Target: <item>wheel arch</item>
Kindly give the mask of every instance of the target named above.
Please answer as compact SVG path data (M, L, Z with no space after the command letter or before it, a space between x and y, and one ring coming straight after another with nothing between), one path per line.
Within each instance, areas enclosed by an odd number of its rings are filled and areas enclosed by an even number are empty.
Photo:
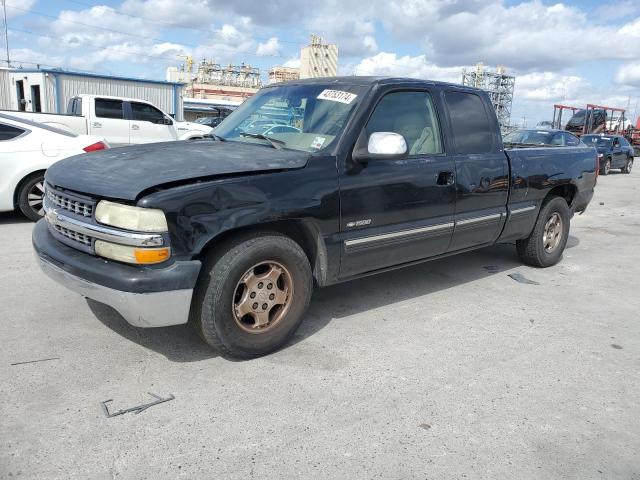
M570 208L577 193L577 186L572 183L567 183L562 185L558 185L550 189L543 200L542 204L546 203L551 198L557 196L565 199L565 200Z
M13 193L13 204L15 209L18 205L18 201L19 193L23 185L34 177L41 174L44 175L47 169L40 169L31 172L24 176L17 184Z
M240 236L258 232L277 232L290 238L302 248L308 258L314 278L319 285L327 284L328 268L328 259L326 247L319 230L312 221L297 219L289 219L233 228L220 233L209 239L200 251L198 258L203 259L207 256L224 251L227 244Z

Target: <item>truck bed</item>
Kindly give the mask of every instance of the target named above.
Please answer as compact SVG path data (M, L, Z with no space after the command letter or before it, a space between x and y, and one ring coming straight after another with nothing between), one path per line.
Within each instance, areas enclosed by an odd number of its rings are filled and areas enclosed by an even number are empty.
M17 118L25 119L34 122L43 124L73 133L81 135L84 135L88 133L87 125L85 117L77 115L60 114L52 113L31 112L7 110L3 110L2 112Z

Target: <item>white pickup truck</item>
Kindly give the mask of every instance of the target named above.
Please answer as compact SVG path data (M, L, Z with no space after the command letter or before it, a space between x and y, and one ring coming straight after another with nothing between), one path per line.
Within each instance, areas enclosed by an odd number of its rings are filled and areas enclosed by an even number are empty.
M169 141L199 139L211 132L212 128L201 124L177 121L147 101L135 99L97 95L78 95L69 100L66 114L39 113L11 111L12 116L22 118L82 135L96 135L105 138L111 146Z

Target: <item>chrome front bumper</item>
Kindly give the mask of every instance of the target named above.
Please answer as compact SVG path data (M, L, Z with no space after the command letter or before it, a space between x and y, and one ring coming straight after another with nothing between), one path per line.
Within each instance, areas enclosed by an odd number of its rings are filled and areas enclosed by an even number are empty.
M194 289L184 289L145 293L126 292L93 283L69 273L38 255L36 255L39 264L44 273L55 281L69 289L86 297L110 306L120 313L129 324L138 327L160 327L183 324L188 321L191 300Z

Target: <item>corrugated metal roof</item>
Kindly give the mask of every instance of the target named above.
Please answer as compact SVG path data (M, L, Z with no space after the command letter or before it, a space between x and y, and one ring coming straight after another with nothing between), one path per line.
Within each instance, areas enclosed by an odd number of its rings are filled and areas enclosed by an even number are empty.
M185 83L177 82L170 82L162 80L156 80L135 78L104 74L82 72L60 69L49 69L44 68L40 69L10 69L9 72L39 73L47 73L64 75L86 77L94 78L111 79L126 81L171 85L185 85Z

